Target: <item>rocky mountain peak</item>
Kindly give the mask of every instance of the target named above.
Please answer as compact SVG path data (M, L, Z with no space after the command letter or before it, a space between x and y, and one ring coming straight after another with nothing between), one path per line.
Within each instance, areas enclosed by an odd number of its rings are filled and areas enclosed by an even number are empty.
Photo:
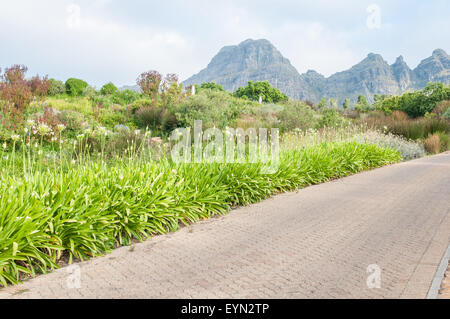
M395 62L394 65L401 65L406 64L402 55L401 55L397 57Z
M407 90L424 87L428 81L441 81L445 83L450 83L450 59L446 52L441 49L434 50L431 56L423 60L415 69L411 70L404 60L403 56L399 56L393 64L389 65L380 54L370 53L361 61L348 70L336 73L327 78L313 70L309 70L305 73L300 75L287 58L282 55L272 43L265 39L254 40L248 39L236 45L223 47L211 61L205 69L183 82L184 85L197 84L205 82L215 82L222 85L226 90L233 91L242 86L246 86L248 81L267 81L292 98L307 100L318 102L322 97L335 98L341 102L347 97L354 103L360 94L366 95L369 101L373 100L373 94L400 94Z
M428 82L433 81L448 83L450 82L450 57L443 49L437 49L433 51L432 56L431 56L421 61L419 65L413 70L417 78L417 87L421 87L425 86Z
M360 63L387 63L380 54L370 53L369 53L366 58L362 61Z
M395 78L398 83L399 89L399 93L408 89L412 87L414 83L415 79L415 75L409 67L404 60L402 55L400 55L396 60L394 64L391 65L392 71Z
M254 40L248 39L236 45L223 47L219 52L211 61L205 69L183 82L186 85L207 82L215 82L222 85L227 90L233 91L242 86L246 85L248 81L268 81L274 86L282 89L284 93L297 98L304 98L308 90L308 86L300 76L296 69L291 65L290 61L281 54L272 43L265 39ZM298 89L301 85L302 89Z
M450 58L448 54L442 49L438 49L440 48L436 49L432 52L432 56L435 57L440 58L444 58L448 59Z

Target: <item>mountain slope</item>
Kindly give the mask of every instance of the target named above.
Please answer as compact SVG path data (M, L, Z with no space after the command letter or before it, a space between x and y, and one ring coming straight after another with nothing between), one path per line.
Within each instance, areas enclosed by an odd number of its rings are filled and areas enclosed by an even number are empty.
M279 88L290 97L301 99L308 98L310 89L308 85L291 64L289 60L283 57L279 51L268 41L264 39L254 41L249 39L236 46L227 46L221 49L218 54L214 57L205 69L183 82L185 85L198 84L206 82L214 82L220 84L227 90L234 91L238 88L247 85L247 81L268 81L274 86Z
M222 85L226 90L235 91L238 87L245 86L248 81L268 81L273 85L292 98L318 102L321 97L337 98L340 103L347 97L354 103L360 94L366 95L369 100L373 100L373 94L400 94L408 90L422 88L430 81L439 81L450 84L450 57L443 49L434 50L432 56L423 60L414 70L410 69L401 56L398 57L394 64L390 65L378 54L371 53L363 60L348 70L336 73L327 78L313 70L300 75L291 64L269 41L264 39L258 40L249 39L235 46L226 46L213 58L206 68L183 82L185 85L198 84L205 82L215 82Z
M427 82L434 81L449 83L450 79L450 57L444 50L440 49L433 50L432 56L421 61L421 63L414 70L414 74L416 75L417 79L416 87L421 87L425 86Z
M365 59L350 69L349 70L337 73L327 78L325 92L328 97L333 97L341 100L347 97L351 99L349 100L355 101L360 94L370 97L374 94L395 94L399 92L399 87L392 70L388 63L384 61L381 55L370 53Z

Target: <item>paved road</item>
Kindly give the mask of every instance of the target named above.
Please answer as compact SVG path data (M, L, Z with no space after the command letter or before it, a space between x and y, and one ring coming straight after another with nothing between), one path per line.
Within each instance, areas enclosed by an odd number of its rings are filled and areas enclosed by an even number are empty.
M13 298L265 298L425 298L436 270L449 243L450 229L450 153L378 169L328 183L307 188L294 193L282 194L258 204L233 210L226 216L209 220L134 246L121 248L104 257L94 259L80 264L81 289L67 287L76 283L66 267L47 275L40 276L22 285L1 290L0 297ZM369 289L366 282L369 275L366 268L374 263L381 269L380 288Z

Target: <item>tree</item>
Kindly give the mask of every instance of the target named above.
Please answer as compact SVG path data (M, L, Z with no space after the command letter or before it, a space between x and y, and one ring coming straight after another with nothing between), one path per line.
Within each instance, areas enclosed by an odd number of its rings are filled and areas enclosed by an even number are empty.
M282 101L287 101L288 97L279 90L279 89L272 87L268 81L258 82L249 81L247 86L239 88L233 95L240 98L247 98L254 101L258 101L261 95L263 102L270 103L276 103Z
M161 83L162 77L160 73L154 70L150 70L152 71L145 72L140 75L137 79L137 83L140 87L143 93L144 94L152 98L153 99L155 104L156 104L156 98L159 91L159 88Z
M356 106L355 104L355 109L361 112L367 112L370 108L370 104L369 104L365 95L359 95L357 102Z
M116 86L111 82L109 82L102 87L100 91L100 94L105 95L110 95L115 93L119 91L118 90Z
M449 100L450 98L450 86L442 83L429 83L424 89L414 92L407 92L400 96L392 96L384 98L381 102L375 104L377 108L383 110L386 114L390 114L395 110L400 110L406 112L411 118L423 116L427 113L431 113L436 106L440 101Z
M25 74L28 69L23 65L15 65L11 67L6 69L4 73L1 77L0 86L0 99L6 102L10 106L18 110L22 111L26 109L29 105L33 99L33 95L31 86L29 81L25 80Z
M419 91L411 93L407 93L402 95L398 105L399 109L407 113L409 116L414 117L424 116L427 112L431 113L438 103L441 101L450 99L450 86L442 83L433 83L429 82L425 88Z
M66 81L65 85L67 94L71 96L81 96L88 85L88 83L80 79L74 78L70 78Z
M175 74L167 74L162 82L161 88L161 92L162 106L167 107L174 106L175 103L180 100L183 91L181 83L178 83L178 76Z
M374 100L373 107L376 109L381 109L381 106L383 102L387 97L388 99L388 95L382 94L375 94L374 96Z
M349 109L350 105L350 100L347 98L346 98L343 103L343 105L342 105L344 110L345 110Z
M329 101L330 106L334 108L337 108L337 103L338 103L337 99L333 98L330 98Z
M320 109L321 109L325 107L327 103L327 99L326 97L322 97L320 101L317 106L319 110Z
M207 89L219 91L225 91L222 85L212 82L206 82L201 84L200 89Z

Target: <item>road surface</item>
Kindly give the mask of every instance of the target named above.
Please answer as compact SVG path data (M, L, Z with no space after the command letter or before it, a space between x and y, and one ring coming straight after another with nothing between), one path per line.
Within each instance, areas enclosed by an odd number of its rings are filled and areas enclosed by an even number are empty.
M450 228L450 154L447 153L377 169L331 182L306 188L293 193L282 194L254 205L233 210L228 215L208 220L130 247L122 247L105 256L78 264L79 268L63 268L28 281L21 285L0 290L0 298L425 298L440 262L449 244Z

